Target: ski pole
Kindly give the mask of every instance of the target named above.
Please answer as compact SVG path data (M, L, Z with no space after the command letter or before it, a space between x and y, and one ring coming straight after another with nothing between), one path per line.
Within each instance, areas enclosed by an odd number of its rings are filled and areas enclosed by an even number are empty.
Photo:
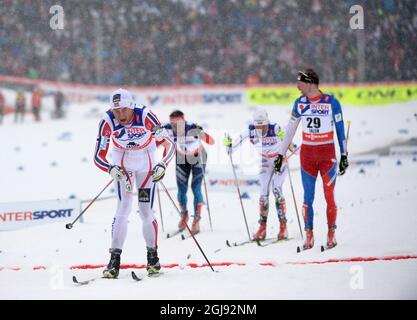
M210 229L212 232L213 230L211 216L210 208L209 204L209 200L208 195L206 182L205 173L206 173L204 168L203 171L203 178L205 193L207 204L207 209L209 217Z
M329 182L328 181L327 186L330 186L335 180L337 176L341 175L340 172L341 171L337 171L331 178ZM349 120L347 121L348 125L347 132L346 143L346 147L347 145L347 143L349 138L349 134L351 121Z
M288 162L289 158L290 158L300 149L301 145L299 146L291 152L289 156L284 158L284 161ZM273 170L269 179L268 184L267 190L269 190L269 187L274 174L277 173Z
M157 193L159 208L160 215L161 221L162 231L164 232L163 216L162 211L160 196L160 193L158 185L157 187Z
M71 223L66 224L66 228L69 229L71 229L75 223L87 210L97 199L107 188L113 181L113 178L112 180L107 183L107 184L94 199L93 198L83 211L78 215L76 219Z
M288 175L290 183L293 199L296 212L298 222L300 233L302 239L303 241L303 235L300 220L299 216L298 207L296 202L295 193L293 187L290 170L289 165L289 163L287 163Z
M194 241L210 267L213 272L215 272L215 271L212 266L205 254L198 242L194 236L187 223L185 223L185 225L188 231L192 237ZM180 211L172 198L169 193L162 181L159 181L159 182L170 200L178 213L181 214Z
M231 152L229 155L232 168L236 185L242 211L247 232L248 234L249 241L252 241L249 230L245 212L243 204L239 186L237 177L236 172L234 167Z

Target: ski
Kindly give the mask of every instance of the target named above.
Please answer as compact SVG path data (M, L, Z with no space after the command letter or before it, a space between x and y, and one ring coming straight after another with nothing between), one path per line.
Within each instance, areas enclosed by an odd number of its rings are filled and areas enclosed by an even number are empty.
M262 241L258 240L256 242L258 246L263 247L287 241L291 240L294 238L289 238L277 240L279 239L275 238L273 239L266 239Z
M131 275L132 279L138 282L143 280L144 279L140 277L133 271L132 270ZM155 273L148 273L147 277L148 276L150 278L156 278L162 275L164 273L162 272L157 272Z
M164 273L162 272L159 272L155 273L149 273L148 276L150 278L155 278L159 277Z
M113 280L118 279L125 278L125 275L119 276L115 278L111 278L103 276L99 276L85 280L82 281L78 280L76 276L74 275L72 278L72 280L75 284L80 285L87 285L98 280L105 279L109 280Z
M299 253L303 251L311 250L313 248L305 248L302 246L297 246L297 253Z
M181 239L184 240L185 240L192 237L191 234L188 233L187 235L181 234ZM199 232L195 233L192 235L195 235L199 233Z
M168 239L173 237L183 232L184 230L179 229L177 230L176 230L170 233L167 233L166 238Z
M232 247L241 246L246 244L253 243L259 241L264 242L262 241L267 241L276 240L276 238L267 238L263 240L254 240L256 239L251 240L247 240L240 242L231 242L228 240L226 240L226 244L228 247Z
M322 245L321 248L321 252L322 252L332 249L336 247L336 245L331 247L330 247L326 245Z
M75 277L77 276L73 276L72 279L75 284L82 285L86 285L99 279L104 279L104 277L100 276L101 277L97 277L82 281L80 281Z
M240 246L250 243L254 242L251 239L250 241L248 240L241 242L234 242L232 243L228 240L226 240L226 245L229 247L233 247Z
M137 276L135 272L133 271L131 271L131 275L133 279L134 280L138 282L142 280L142 278Z

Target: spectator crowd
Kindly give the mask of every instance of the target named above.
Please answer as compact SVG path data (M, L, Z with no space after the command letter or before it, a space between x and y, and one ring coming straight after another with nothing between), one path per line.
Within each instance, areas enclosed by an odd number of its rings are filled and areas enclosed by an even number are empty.
M297 70L313 66L325 82L339 82L417 80L417 2L413 0L334 1L318 0L126 0L70 0L0 0L0 75L6 75L94 84L145 86L186 84L221 84L276 83L293 81ZM349 22L353 15L348 10L357 3L364 8L364 30L351 30ZM64 29L54 31L50 26L50 6L61 5L64 11ZM359 41L364 44L363 63L359 63L360 58Z

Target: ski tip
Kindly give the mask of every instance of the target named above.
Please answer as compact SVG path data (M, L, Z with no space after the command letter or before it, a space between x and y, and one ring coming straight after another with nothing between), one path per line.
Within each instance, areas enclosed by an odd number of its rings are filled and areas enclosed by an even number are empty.
M298 245L297 247L297 253L300 253L301 251L300 247Z
M75 275L74 277L73 275L72 279L74 283L78 283L78 281Z
M134 280L137 281L141 281L142 279L137 276L134 271L131 271L131 275Z
M324 252L325 250L324 246L322 244L321 248L321 252Z
M226 245L229 247L231 247L231 245L229 241L230 240L226 240Z
M185 234L181 234L181 239L184 240L186 239L184 235Z

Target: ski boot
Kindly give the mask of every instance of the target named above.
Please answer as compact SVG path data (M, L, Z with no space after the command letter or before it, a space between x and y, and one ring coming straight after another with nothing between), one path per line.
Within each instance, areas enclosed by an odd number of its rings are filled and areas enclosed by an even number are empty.
M182 231L186 229L186 225L189 219L188 211L186 210L182 210L181 213L181 218L178 224L178 229Z
M203 204L200 202L198 203L196 208L194 217L191 230L192 234L194 235L200 232L200 229L199 222L201 218L201 209Z
M310 249L314 246L314 237L313 230L309 228L305 230L306 232L306 239L303 245L303 249L305 250Z
M336 225L329 225L328 228L327 246L327 248L332 248L336 246L337 244L337 242L335 236Z
M117 278L119 274L120 264L120 258L122 251L121 249L111 248L109 251L111 255L110 260L105 270L103 270L103 277L106 278Z
M280 192L276 198L276 199L275 203L278 214L278 216L280 224L280 228L278 233L277 240L281 240L288 239L287 223L286 214L286 204L285 199L283 196L279 196Z
M146 269L148 273L148 276L154 276L159 274L161 268L157 252L157 248L158 247L154 248L147 247L147 265Z
M266 237L266 225L267 225L266 221L259 221L259 227L252 240L255 241L260 241L265 239Z
M201 216L197 214L194 217L192 224L192 226L191 231L193 235L194 235L200 232L199 220L201 219Z
M289 239L288 238L287 224L287 220L284 215L284 217L280 218L280 227L279 232L277 238L279 240Z

